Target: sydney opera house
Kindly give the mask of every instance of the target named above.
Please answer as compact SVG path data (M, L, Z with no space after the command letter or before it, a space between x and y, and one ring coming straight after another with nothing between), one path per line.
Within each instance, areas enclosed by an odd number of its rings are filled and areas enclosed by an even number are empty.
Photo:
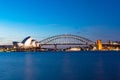
M28 48L39 47L40 45L40 43L35 40L30 37L32 36L30 36L26 37L22 42L13 42L13 44L15 47L24 48Z

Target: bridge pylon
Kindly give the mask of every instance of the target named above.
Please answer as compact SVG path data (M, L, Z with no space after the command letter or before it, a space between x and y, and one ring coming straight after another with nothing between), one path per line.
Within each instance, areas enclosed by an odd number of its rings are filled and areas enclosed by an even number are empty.
M57 44L54 44L54 49L56 52L57 48Z
M102 40L97 40L97 48L98 50L102 50L103 49L102 44Z

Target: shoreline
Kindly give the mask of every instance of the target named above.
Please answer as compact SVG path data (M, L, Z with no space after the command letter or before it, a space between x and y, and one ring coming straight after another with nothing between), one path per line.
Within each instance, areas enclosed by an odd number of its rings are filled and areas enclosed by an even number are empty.
M116 51L117 50L105 50L101 51L98 50L94 51L0 51L0 53L4 52L8 53L6 52L120 52L120 50Z

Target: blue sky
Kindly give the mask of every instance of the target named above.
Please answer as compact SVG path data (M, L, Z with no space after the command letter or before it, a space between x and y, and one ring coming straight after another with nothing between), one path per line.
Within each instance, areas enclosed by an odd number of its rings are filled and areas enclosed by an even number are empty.
M38 40L38 41L51 36L61 34L70 34L79 35L90 39L94 41L98 39L102 39L103 41L110 40L120 40L120 37L118 36L120 33L120 4L119 6L120 2L119 0L0 0L0 44L11 44L13 40L14 41L22 41L26 36L30 36L29 35Z

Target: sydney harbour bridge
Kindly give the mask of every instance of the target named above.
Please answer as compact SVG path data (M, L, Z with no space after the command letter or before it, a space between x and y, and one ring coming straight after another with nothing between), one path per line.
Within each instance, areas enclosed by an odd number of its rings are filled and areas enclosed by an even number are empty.
M80 36L68 34L61 34L63 35L58 35L54 36L44 39L39 42L40 44L41 49L43 47L47 47L45 46L50 47L51 46L55 48L53 49L58 49L58 46L61 46L61 48L64 48L65 46L70 47L74 47L72 46L83 49L84 48L85 49L86 48L90 48L94 46L95 44L96 43L86 38Z

